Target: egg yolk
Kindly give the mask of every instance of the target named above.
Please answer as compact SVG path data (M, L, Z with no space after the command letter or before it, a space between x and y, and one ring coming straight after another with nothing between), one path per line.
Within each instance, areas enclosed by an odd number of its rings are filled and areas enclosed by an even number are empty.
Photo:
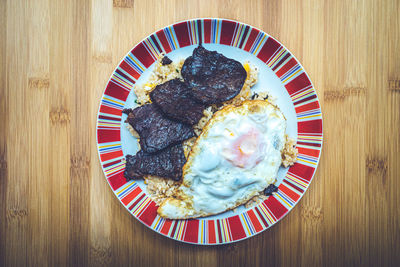
M231 143L230 143L228 148L226 149L225 158L234 165L241 168L251 168L258 164L262 159L262 155L260 149L261 138L259 131L253 128L245 134L238 137Z

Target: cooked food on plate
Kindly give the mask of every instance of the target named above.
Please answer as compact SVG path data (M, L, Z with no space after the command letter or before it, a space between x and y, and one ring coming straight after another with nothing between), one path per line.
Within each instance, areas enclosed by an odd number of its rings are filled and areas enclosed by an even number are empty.
M219 213L233 209L244 203L246 207L261 202L278 189L274 184L280 165L287 167L294 164L297 158L297 151L294 140L286 136L286 119L278 107L274 105L271 95L266 92L251 93L251 88L257 81L257 69L247 62L240 63L215 51L210 51L199 45L187 59L176 62L164 56L156 62L152 74L146 82L135 86L138 107L125 109L127 127L138 140L140 149L135 155L126 155L126 166L124 174L127 180L144 178L150 197L159 205L158 212L160 216L172 219L183 219L201 217Z

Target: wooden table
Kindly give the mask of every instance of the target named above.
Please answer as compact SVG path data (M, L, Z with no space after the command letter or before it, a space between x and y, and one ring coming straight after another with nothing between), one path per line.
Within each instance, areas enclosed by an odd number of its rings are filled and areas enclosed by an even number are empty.
M400 87L400 5L399 0L383 1L289 1L237 1L180 1L100 0L84 1L40 0L30 1L0 1L1 70L0 76L0 266L85 266L118 266L122 265L143 266L319 266L366 265L392 266L400 264ZM313 182L302 200L281 222L259 235L238 243L214 247L188 245L168 239L148 229L127 212L110 190L100 167L96 146L95 125L99 101L108 78L122 57L140 40L157 29L174 22L194 17L217 17L235 19L258 27L280 40L302 63L313 81L321 102L324 121L324 143L321 161Z

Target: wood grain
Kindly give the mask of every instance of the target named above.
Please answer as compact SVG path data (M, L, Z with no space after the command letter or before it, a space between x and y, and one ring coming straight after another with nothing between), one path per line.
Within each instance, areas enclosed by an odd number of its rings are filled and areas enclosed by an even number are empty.
M232 0L214 1L170 1L96 0L86 1L36 0L0 1L0 154L0 266L263 266L400 266L400 156L400 2L396 0L378 1L263 0L245 1ZM197 17L217 17L235 19L258 27L277 38L300 60L312 79L322 106L324 125L324 143L321 161L313 182L300 203L278 224L261 234L239 243L214 247L195 246L176 242L151 231L131 216L119 203L106 183L97 156L95 126L99 101L108 78L120 60L133 45L155 30L177 21Z

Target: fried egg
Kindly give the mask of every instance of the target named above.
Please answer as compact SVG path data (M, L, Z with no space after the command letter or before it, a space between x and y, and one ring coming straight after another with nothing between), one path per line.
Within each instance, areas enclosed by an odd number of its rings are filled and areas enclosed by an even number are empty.
M275 181L277 173L282 161L281 153L284 147L285 142L286 120L280 109L266 101L258 100L245 101L239 106L227 106L214 114L205 127L193 146L186 163L183 168L183 180L174 198L167 198L158 209L158 213L163 217L173 219L187 219L217 214L234 208L245 203L259 192Z

